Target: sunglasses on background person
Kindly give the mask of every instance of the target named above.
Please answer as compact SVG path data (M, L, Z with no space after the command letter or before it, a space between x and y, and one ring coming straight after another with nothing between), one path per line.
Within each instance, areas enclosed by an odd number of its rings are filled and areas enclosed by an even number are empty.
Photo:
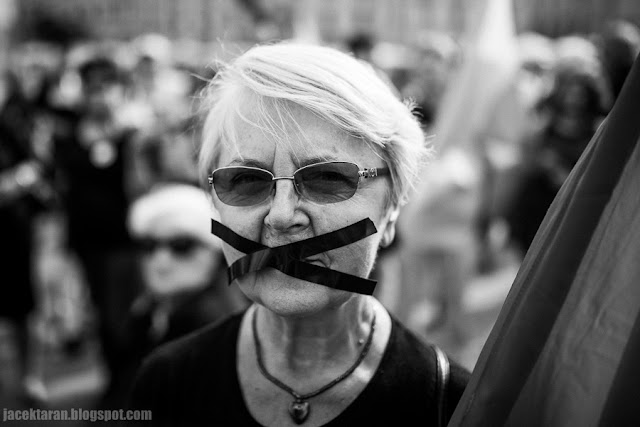
M330 204L339 202L349 199L356 193L361 178L367 179L390 174L388 168L365 168L361 170L358 165L348 162L322 162L302 167L295 171L293 176L276 177L269 171L261 168L245 166L231 166L219 168L213 171L208 178L209 185L213 187L220 201L231 206L250 206L259 204L269 198L273 191L277 180L284 179L292 180L297 194L307 200L321 204Z
M202 243L190 236L185 235L183 236L176 236L165 238L144 237L136 239L136 243L138 248L142 254L148 256L153 254L160 248L167 248L175 257L185 257L190 255L194 250L202 245Z

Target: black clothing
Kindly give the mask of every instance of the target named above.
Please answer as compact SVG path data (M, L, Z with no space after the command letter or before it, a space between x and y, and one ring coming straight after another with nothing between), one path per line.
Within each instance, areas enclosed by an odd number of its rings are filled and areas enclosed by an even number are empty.
M54 137L55 155L60 177L63 182L65 209L68 216L69 238L69 246L79 253L102 252L115 249L130 248L132 244L126 226L126 220L129 204L126 188L126 174L127 156L134 133L125 129L106 136L99 141L85 142L81 141L79 128L83 119L82 115L72 111L56 111L57 128Z
M0 257L3 267L0 280L0 317L23 323L28 314L35 306L35 298L31 276L32 250L32 223L39 210L43 208L32 192L24 188L17 188L13 196L4 195L0 187ZM34 108L18 92L15 81L8 76L2 76L7 82L9 93L0 110L0 176L14 174L18 167L36 159L32 152L31 141L35 112Z
M139 290L135 251L126 223L129 204L127 193L127 169L129 148L135 134L133 130L116 128L106 120L102 123L82 112L60 109L53 112L56 124L53 138L57 171L67 221L68 245L80 261L96 313L99 338L102 354L112 382L120 370L125 369L120 350L124 344L120 327L132 302ZM102 409L117 408L120 401L111 392L116 389L110 384L100 405ZM91 128L93 132L87 132L85 128Z
M505 218L510 228L511 241L523 255L527 252L546 214L562 185L564 181L558 181L557 176L568 176L597 129L592 122L592 126L585 125L581 135L577 135L573 138L564 137L549 129L534 141L532 157L524 166L522 176L517 190L505 214ZM553 163L549 164L543 159L552 155Z
M140 372L132 394L131 407L137 409L152 410L153 422L144 422L140 425L169 426L260 426L250 414L244 402L236 370L236 347L242 315L238 314L221 323L216 324L160 348L147 359ZM424 343L394 318L390 339L378 369L365 389L341 414L326 425L331 426L344 426L437 425L436 372L436 359L432 348ZM451 415L469 379L469 372L452 360L450 382L448 387L446 411Z
M224 280L215 280L206 288L193 291L186 291L173 295L160 303L147 294L137 298L130 310L121 314L121 324L118 335L117 350L118 363L116 372L112 372L112 378L109 399L115 408L122 408L126 403L126 398L141 363L153 350L163 344L186 335L198 329L223 319L246 308L247 304L244 300L238 300L226 291L234 288L227 288L226 275L223 275ZM227 266L221 259L221 266ZM226 273L221 269L220 274Z

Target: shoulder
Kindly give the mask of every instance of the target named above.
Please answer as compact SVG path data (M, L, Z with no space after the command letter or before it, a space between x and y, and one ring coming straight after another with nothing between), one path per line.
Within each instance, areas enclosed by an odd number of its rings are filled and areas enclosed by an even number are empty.
M235 344L240 323L243 313L238 313L204 327L179 338L162 345L152 352L146 360L143 366L158 364L176 364L180 365L195 362L201 357L206 357L208 361L216 354L217 354L221 344L226 342Z
M450 416L458 402L468 379L468 371L450 358L450 375L445 394L439 393L438 380L438 367L436 354L432 345L416 335L391 315L392 328L388 343L376 373L367 387L353 404L339 418L339 422L330 425L415 425L415 420L419 420L426 425L436 425L442 407L446 416ZM402 411L391 411L389 407L403 407Z
M403 363L417 364L417 366L427 370L432 370L435 366L435 354L430 344L418 336L401 323L396 317L392 316L392 333L387 351L387 356L393 358L398 357L403 359Z
M420 375L427 379L430 389L434 394L434 398L437 393L435 389L439 364L435 349L436 345L428 342L416 335L400 323L397 319L393 318L393 335L394 348L390 350L400 358L404 359L403 363L407 364L407 372ZM451 416L469 381L471 372L445 352L449 373L446 388L445 402L446 412Z
M419 337L405 326L398 320L392 316L394 342L397 350L402 350L410 353L423 360L428 359L432 360L435 367L436 358L436 354L434 350L436 345L425 340ZM451 374L459 377L470 376L469 370L463 366L445 352L451 369Z
M198 330L178 339L162 345L153 351L143 362L137 374L130 401L132 406L139 408L159 408L177 398L180 391L188 390L192 385L198 383L203 378L213 375L210 371L216 367L224 365L224 361L234 357L239 326L243 313L238 313L221 321Z

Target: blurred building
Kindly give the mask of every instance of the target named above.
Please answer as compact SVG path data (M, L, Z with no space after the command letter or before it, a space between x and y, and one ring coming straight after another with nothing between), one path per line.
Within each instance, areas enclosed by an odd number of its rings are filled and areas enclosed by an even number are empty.
M173 38L190 38L208 41L249 41L255 38L257 24L272 23L282 31L277 36L286 37L300 33L315 32L318 39L328 42L340 41L354 32L367 32L377 39L392 42L406 42L412 40L418 31L425 29L443 30L455 35L465 32L483 8L484 2L475 0L211 0L60 0L54 2L45 0L20 0L19 5L22 31L27 31L43 19L57 19L72 23L92 36L123 39L149 32L158 32ZM514 0L518 31L535 31L554 36L575 32L587 33L600 30L605 21L616 18L623 18L640 24L640 2L632 0Z

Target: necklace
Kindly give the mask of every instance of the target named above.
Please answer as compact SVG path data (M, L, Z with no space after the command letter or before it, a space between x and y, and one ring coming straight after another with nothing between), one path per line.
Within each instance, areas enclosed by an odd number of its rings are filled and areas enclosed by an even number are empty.
M263 361L261 344L257 335L256 320L256 309L253 313L252 324L253 336L256 349L256 354L258 366L261 373L265 378L283 390L292 395L294 399L289 406L289 413L291 417L296 424L301 424L308 418L311 408L308 399L316 396L331 388L348 377L360 364L367 354L371 345L376 321L375 313L372 319L370 330L367 340L357 359L353 365L348 368L345 372L325 385L311 392L304 394L300 394L273 376L267 371Z

